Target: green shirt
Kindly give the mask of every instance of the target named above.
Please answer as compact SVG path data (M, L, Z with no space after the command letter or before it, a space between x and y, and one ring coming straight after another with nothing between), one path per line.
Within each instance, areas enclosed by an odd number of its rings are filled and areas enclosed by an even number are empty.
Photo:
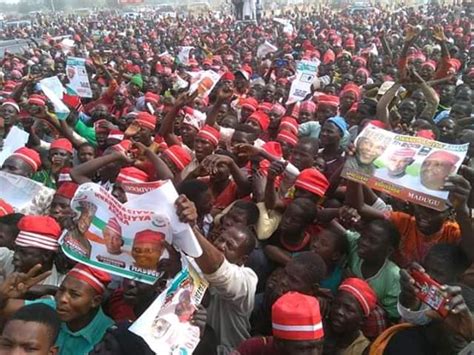
M93 349L95 345L101 341L107 329L113 325L114 321L103 313L102 309L100 307L96 315L89 324L78 332L73 332L69 330L66 324L62 322L58 337L56 343L59 349L59 355L72 355L70 354L79 355L88 354ZM26 305L34 303L43 303L53 308L56 308L56 304L54 300L50 299L40 299L33 301L25 301Z
M32 179L33 180L41 183L45 186L56 190L57 188L56 182L50 171L45 170L41 170L33 174Z
M74 129L78 134L84 138L91 144L95 146L97 146L96 135L94 127L90 127L85 124L79 119L78 119L74 128Z
M346 231L346 236L350 244L349 259L349 265L351 270L354 275L368 282L375 292L377 294L378 300L391 319L397 319L400 317L397 309L397 303L400 290L399 273L400 269L397 265L388 259L386 259L384 264L378 272L373 276L367 279L364 278L362 274L361 268L363 261L359 256L357 252L357 241L360 236L359 233L352 231Z

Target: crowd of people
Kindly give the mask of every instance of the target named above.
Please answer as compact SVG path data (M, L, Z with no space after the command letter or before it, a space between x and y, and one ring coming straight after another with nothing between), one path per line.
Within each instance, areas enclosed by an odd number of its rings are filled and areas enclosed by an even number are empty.
M57 243L64 230L81 230L81 220L70 206L78 185L94 181L112 194L121 203L128 202L122 183L171 180L179 194L175 207L180 221L190 224L203 252L195 261L210 288L190 322L200 327L200 342L193 354L345 354L456 354L474 339L474 281L473 276L474 246L471 185L474 181L474 39L470 16L459 8L433 6L391 12L379 10L351 16L328 9L292 12L282 16L292 24L291 28L266 17L258 23L242 23L226 17L163 18L151 13L132 20L103 12L92 17L43 16L31 27L1 30L3 37L34 38L36 43L19 55L6 52L0 63L0 143L5 149L9 132L16 127L29 133L28 143L5 159L0 171L34 180L45 186L26 208L19 208L4 200L0 201L0 263L3 274L0 290L0 310L3 326L0 338L0 354L108 354L153 353L143 339L128 330L181 268L179 254L168 245L168 258L150 263L165 274L155 285L114 277L98 269L70 260ZM468 154L459 171L453 171L436 189L450 192L446 209L439 211L397 199L340 176L346 160L354 155L354 140L368 123L385 130L451 144L469 144ZM61 120L38 84L41 79L56 76L67 86L66 57L85 57L92 98L64 94L63 101L71 113ZM287 103L299 60L319 62L308 96L298 102ZM208 96L199 96L188 89L194 73L211 69L221 77ZM419 274L435 283L442 303L438 308L421 301L415 278ZM265 41L277 49L263 55L256 51ZM75 45L66 50L57 36L70 36ZM184 63L177 57L184 45L193 47ZM409 163L414 155L404 150L399 156ZM364 147L368 161L376 147ZM109 232L111 253L116 238ZM431 164L443 165L443 156ZM398 174L396 165L388 174Z

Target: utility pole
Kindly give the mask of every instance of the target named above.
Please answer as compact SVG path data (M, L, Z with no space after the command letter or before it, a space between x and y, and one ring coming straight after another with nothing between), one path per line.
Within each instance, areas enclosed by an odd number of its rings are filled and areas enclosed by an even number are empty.
M55 9L54 0L50 0L50 3L52 11L55 12Z

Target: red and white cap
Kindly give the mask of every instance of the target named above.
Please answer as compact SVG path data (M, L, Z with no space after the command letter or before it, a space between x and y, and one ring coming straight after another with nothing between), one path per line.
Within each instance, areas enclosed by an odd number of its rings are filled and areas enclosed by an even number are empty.
M368 316L375 307L377 302L377 296L375 292L369 284L365 281L361 279L357 278L346 278L341 284L338 289L340 291L344 291L349 293L354 296L359 303L362 309L365 316Z
M298 137L292 132L288 130L284 129L278 133L278 134L276 138L277 141L281 141L289 144L293 146L295 146L296 145L298 141Z
M148 230L143 230L135 234L134 240L133 244L147 243L152 244L161 245L165 239L165 235L164 234L160 232L147 229Z
M1 106L4 106L9 105L13 107L14 107L18 114L20 112L20 108L18 104L12 99L8 99L4 101Z
M57 195L65 198L71 200L74 196L79 186L79 185L73 182L63 182L59 187L56 192L55 195Z
M141 127L146 128L152 130L154 130L156 125L156 117L147 112L142 111L137 114L135 121L134 119L135 124L136 123Z
M124 138L124 134L121 130L117 129L114 129L110 130L108 135L107 138L108 139L122 141Z
M209 125L205 125L197 134L196 136L209 142L215 146L217 146L219 142L220 136L220 132L215 128Z
M312 193L318 196L323 197L329 187L329 183L327 179L320 171L315 168L309 168L302 171L298 176L295 182L295 187L300 188L304 190Z
M107 228L111 230L120 235L122 235L122 229L119 223L115 217L113 217L108 220L108 221L105 228Z
M2 199L0 199L0 217L10 214L14 213L15 212L12 206Z
M107 286L110 282L111 278L109 274L103 271L78 263L68 272L67 276L69 276L85 282L95 289L99 294L103 294Z
M46 105L46 99L42 95L34 94L32 95L31 95L27 101L28 104L31 105L35 105L43 107Z
M296 292L288 292L279 298L272 306L272 324L273 336L278 339L302 341L318 340L323 339L324 333L320 311L319 302L317 298Z
M58 250L58 240L61 234L61 228L54 218L47 216L23 216L17 224L19 231L19 233L15 241L15 245L23 247L33 247L47 250L56 251Z
M31 166L34 172L38 170L41 165L41 159L39 153L32 149L24 147L18 149L9 157L16 157L21 159Z
M50 146L50 150L57 149L63 150L68 152L72 154L73 152L73 148L72 144L68 139L64 138L58 138L52 142Z
M282 118L280 122L279 129L280 130L286 129L290 131L297 136L298 132L299 125L296 119L290 116L286 116Z
M181 171L190 163L192 159L191 155L186 149L179 145L173 145L163 151L162 155L163 154L169 158L175 165L177 167L179 171Z
M116 182L122 183L126 182L139 183L148 182L149 178L148 174L141 170L135 167L125 167L120 170L120 171L116 179Z

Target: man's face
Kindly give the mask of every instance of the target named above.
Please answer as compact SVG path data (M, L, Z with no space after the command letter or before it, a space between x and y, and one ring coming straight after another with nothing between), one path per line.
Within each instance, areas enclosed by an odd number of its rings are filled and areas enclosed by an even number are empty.
M439 211L428 208L423 206L415 205L414 208L414 215L417 229L422 233L426 235L430 235L439 231L447 218L449 213L448 211Z
M49 151L49 158L52 164L52 168L59 169L63 167L68 166L71 160L71 154L65 150L61 149L53 149Z
M46 324L31 321L11 320L6 324L0 337L0 355L24 354L39 355L52 355L57 353L57 348L54 347L54 340L51 335L51 331Z
M304 109L302 110L300 110L298 117L298 121L300 124L311 121L313 117L313 113L308 110Z
M156 270L157 266L163 250L163 245L155 243L134 243L132 249L132 256L135 261L135 265L142 268Z
M122 237L119 233L107 227L104 230L103 234L105 241L106 248L108 252L109 253L113 255L117 255L121 253L121 249L123 242Z
M454 166L451 162L444 160L436 158L432 158L428 156L423 162L421 166L420 175L421 183L429 189L436 190L440 190L444 185L445 179L453 170Z
M227 260L231 263L239 265L243 263L245 256L243 252L243 245L245 241L245 235L239 231L239 229L235 227L231 227L224 230L222 230L213 243L215 247L221 251L225 256Z
M5 161L2 166L1 171L4 171L11 174L26 177L30 177L33 173L32 168L21 159L20 159L16 157L10 157L5 160Z
M79 149L78 156L79 161L82 163L92 160L95 156L95 152L93 147L88 146L84 146Z
M311 153L311 146L308 144L303 144L301 143L296 145L292 152L290 159L290 162L297 167L300 171L310 167L314 164L314 157Z
M72 217L74 216L74 212L70 206L70 199L58 195L54 195L50 208L49 215L55 219L61 226L63 228L67 228L71 226L67 223L72 221Z
M385 145L380 142L373 139L367 138L362 136L357 143L357 154L360 162L364 164L372 164L374 160L378 158L382 154L386 147Z
M411 164L413 161L413 159L408 157L402 157L394 155L391 155L388 160L387 163L387 168L389 176L396 177L400 176L405 174L405 170L407 166Z
M339 291L332 304L329 316L329 321L328 323L333 331L338 334L347 334L356 330L358 330L363 320L363 313L358 301L350 293L343 291Z
M0 117L3 118L5 126L6 125L11 125L15 123L17 115L17 111L16 110L13 106L9 105L2 105L4 106L0 106Z
M12 263L16 271L25 273L29 271L32 267L38 264L42 264L45 259L45 255L46 251L44 249L32 247L27 247L15 246L15 249Z
M445 85L441 87L439 97L440 95L440 103L443 105L450 105L454 97L455 93L455 86L451 85Z
M214 150L214 146L208 141L199 137L196 137L194 146L195 152L195 156L198 161L201 161L206 157L212 154Z
M321 124L323 124L327 119L336 115L337 113L337 107L331 105L325 104L320 104L317 109L316 114L317 121Z
M83 281L70 276L67 276L59 287L55 296L56 304L56 310L61 321L65 322L69 322L86 317L91 311L91 309L96 307L100 304L100 300L97 299L97 293L90 285Z
M413 101L409 100L411 101L403 101L398 109L403 122L410 123L416 115L417 109L416 105Z

